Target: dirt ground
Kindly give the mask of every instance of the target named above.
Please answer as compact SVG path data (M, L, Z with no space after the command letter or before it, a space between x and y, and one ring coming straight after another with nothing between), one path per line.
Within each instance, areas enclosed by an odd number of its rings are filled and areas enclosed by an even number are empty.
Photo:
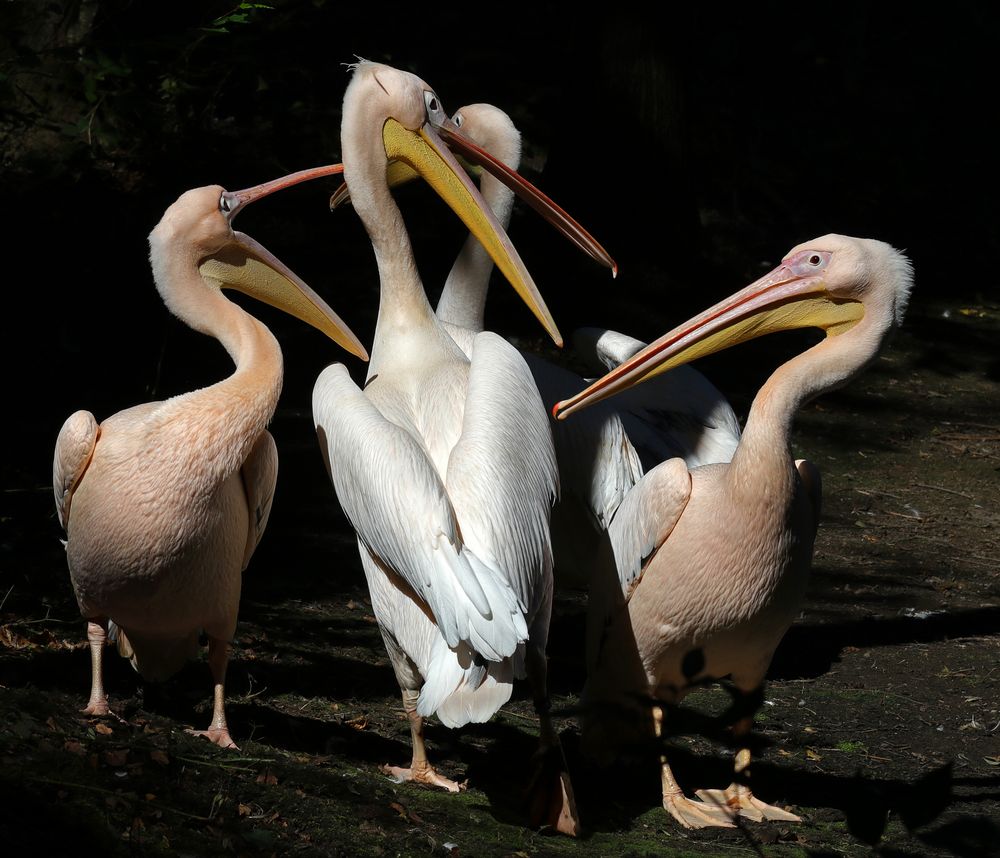
M802 824L745 824L733 831L683 831L660 809L657 768L641 754L599 773L578 752L575 703L582 681L583 595L563 592L557 602L549 650L554 701L586 832L576 841L526 827L522 796L537 723L524 687L492 722L452 732L431 722L427 732L433 760L445 775L468 783L459 796L388 780L377 767L408 760L409 736L391 669L369 607L353 539L325 479L307 410L279 410L273 426L283 466L271 525L248 571L228 686L230 727L242 750L227 753L184 731L208 724L211 688L205 663L193 663L164 686L143 686L127 664L109 653L106 660L113 719L81 716L90 677L84 630L73 599L44 468L18 470L24 484L4 486L0 646L0 834L9 855L332 855L570 856L574 855L863 855L1000 855L1000 568L998 564L1000 307L982 302L974 305L918 304L882 357L850 387L805 407L796 424L795 448L822 468L825 504L807 603L776 653L755 727L761 746L754 774L756 794L800 813ZM692 694L669 739L679 779L688 788L728 782L729 753L716 728L729 698L721 684ZM741 359L715 365L740 411L777 355L749 344Z

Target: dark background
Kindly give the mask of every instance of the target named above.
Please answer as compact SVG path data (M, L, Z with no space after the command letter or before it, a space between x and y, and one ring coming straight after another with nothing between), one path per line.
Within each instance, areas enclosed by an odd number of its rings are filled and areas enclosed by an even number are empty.
M13 821L44 815L48 829L18 825L12 850L47 855L46 843L85 842L132 814L106 803L121 784L110 765L93 768L65 752L62 731L82 750L139 747L140 719L103 737L74 715L87 686L83 633L59 540L50 479L54 441L66 416L83 407L101 420L117 410L211 384L232 370L223 348L169 316L152 284L146 238L168 205L188 188L216 182L234 190L339 157L340 104L356 55L414 71L435 88L447 109L486 100L508 110L525 137L524 173L588 226L619 261L617 282L520 206L509 230L567 339L578 325L607 325L648 340L753 279L797 243L832 232L884 239L912 256L917 281L900 348L849 389L799 414L808 454L824 465L824 526L805 621L794 624L768 676L795 727L792 751L819 747L826 761L800 764L772 757L773 795L794 796L813 812L799 849L825 854L880 840L890 810L911 827L915 792L925 780L956 792L950 815L922 840L967 856L995 853L996 775L982 760L994 733L968 730L959 717L994 705L992 639L996 632L996 382L1000 381L996 143L998 29L984 3L912 4L664 4L556 5L423 7L324 0L272 0L268 5L134 0L0 0L0 152L3 208L2 345L6 405L0 425L0 622L29 642L2 650L2 806ZM355 816L341 830L356 834L377 805L404 830L380 780L342 781L347 767L403 761L408 740L380 639L359 609L364 587L354 542L322 467L309 410L312 383L325 364L342 359L360 379L365 366L298 321L236 295L277 334L285 355L285 388L272 425L281 463L270 527L245 577L228 712L235 735L264 750L307 750L319 774L297 759L278 771L291 837L326 832L331 803ZM375 263L366 236L352 210L327 211L334 178L291 189L249 208L236 223L297 270L370 345L378 302ZM196 789L173 768L146 772L169 815L154 826L187 854L220 842L200 820L218 796L263 798L270 786L204 767ZM449 738L445 729L431 734L445 764L487 787L490 804L503 810L514 791L494 767L499 758L515 769L529 734L507 723ZM457 219L416 182L398 193L428 291L434 299L465 234ZM743 415L761 380L810 333L765 338L698 363ZM205 666L192 665L187 692L148 698L119 663L108 671L124 713L171 713L160 739L207 716ZM552 355L543 331L507 286L497 281L487 309L489 327ZM579 613L560 605L549 646L563 701L579 692ZM660 801L656 773L615 809L596 814L596 824L616 837ZM891 757L869 777L825 747L860 737ZM368 731L355 730L345 709L324 721L298 702L357 702L374 719ZM405 793L439 837L463 841L427 791ZM265 823L239 818L217 829L250 847ZM715 855L740 843L711 836L684 844ZM68 798L32 779L70 775ZM313 817L317 792L334 797Z
M472 10L295 0L256 4L67 1L0 4L0 152L3 156L5 243L3 358L7 385L4 487L36 489L48 485L52 446L65 416L86 407L100 420L120 408L209 384L230 370L222 348L169 316L152 285L146 237L168 204L187 188L215 182L234 190L339 157L339 110L350 63L357 55L414 71L434 86L449 112L468 102L489 101L507 110L525 135L524 173L580 219L617 258L621 274L615 282L525 209L517 208L510 231L567 339L578 324L606 324L647 340L751 280L798 242L830 232L880 238L908 251L917 270L914 303L942 301L953 307L996 294L997 229L995 28L986 3L950 3L927 15L893 3L664 5L617 3L585 13L579 4L502 7L488 16ZM326 210L334 179L291 189L241 214L239 226L270 248L324 296L368 344L378 304L375 265L365 234L353 212ZM363 365L293 319L256 304L250 309L276 332L286 354L286 384L278 414L308 435L311 382L328 362L342 359L360 376ZM435 296L464 235L458 222L426 188L414 186L399 193L429 294ZM757 362L754 344L707 367L741 411L774 361ZM495 284L487 324L529 346L547 347L541 329L506 286ZM283 481L320 478L318 457L305 474L283 471Z

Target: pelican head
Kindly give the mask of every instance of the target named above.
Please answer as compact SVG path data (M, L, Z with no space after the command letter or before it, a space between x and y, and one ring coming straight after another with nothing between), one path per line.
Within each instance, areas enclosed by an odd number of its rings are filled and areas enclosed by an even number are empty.
M463 106L451 117L442 119L439 109L428 113L429 120L446 144L458 154L460 162L469 174L478 177L484 170L516 194L577 247L601 265L610 269L613 277L617 276L617 263L604 247L577 221L549 197L515 170L521 156L521 135L509 116L500 108L488 103L478 103ZM405 161L391 160L387 166L386 181L391 188L418 178L418 173ZM334 209L351 198L346 182L330 197L330 208Z
M844 377L859 370L875 355L889 333L901 322L912 284L912 269L908 258L884 242L830 234L794 247L776 268L762 278L667 333L576 396L556 404L552 412L562 420L575 411L675 367L772 332L813 326L826 332L826 342L850 334Z
M149 237L152 249L174 242L191 249L202 276L209 284L242 292L292 315L321 331L351 353L367 361L368 355L361 342L326 302L274 255L248 235L233 229L232 224L236 216L246 205L292 185L340 171L339 165L301 171L242 191L229 192L217 184L186 191L170 206ZM168 255L151 253L151 262L155 265ZM171 294L163 294L164 300L173 311ZM157 282L168 282L168 278L157 278Z
M380 195L387 188L386 173L389 163L394 160L403 162L428 183L480 241L495 263L545 328L555 343L561 347L563 340L544 301L515 248L474 184L435 130L450 121L433 89L416 75L378 63L362 61L353 66L353 75L345 92L341 132L344 164L344 176L355 208L365 221L370 233L375 227L381 205Z

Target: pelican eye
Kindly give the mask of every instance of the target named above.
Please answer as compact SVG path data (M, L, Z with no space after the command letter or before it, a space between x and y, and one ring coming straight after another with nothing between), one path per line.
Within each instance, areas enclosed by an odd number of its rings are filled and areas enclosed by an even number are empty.
M436 118L442 118L443 110L437 96L432 91L425 91L424 93L425 107L428 114Z
M223 192L220 197L219 204L219 208L222 213L227 214L231 212L232 206L229 196L227 192Z
M452 120L457 127L461 127L464 121L464 118L460 112L456 112Z
M813 276L826 269L830 261L831 253L822 251L802 251L787 262L795 276Z

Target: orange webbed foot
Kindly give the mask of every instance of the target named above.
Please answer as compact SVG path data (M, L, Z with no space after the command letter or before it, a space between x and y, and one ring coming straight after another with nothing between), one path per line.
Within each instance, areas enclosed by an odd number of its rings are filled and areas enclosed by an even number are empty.
M92 716L107 716L112 714L107 701L107 696L103 694L91 696L86 707L80 710L81 714Z
M727 807L733 813L755 821L772 820L776 821L801 822L801 818L783 809L766 803L754 797L749 788L744 785L734 783L724 790L698 790L696 794L704 803L718 807Z
M735 828L734 813L724 804L691 800L680 793L663 794L663 807L679 824L688 829L698 829L712 827Z
M222 748L239 751L239 748L231 737L226 727L211 727L206 730L197 730L189 729L184 731L190 735L203 737Z
M439 775L429 763L421 765L413 765L409 768L385 765L380 766L380 771L398 783L402 783L412 781L435 787L441 788L449 792L458 793L466 788L466 784L454 781Z

